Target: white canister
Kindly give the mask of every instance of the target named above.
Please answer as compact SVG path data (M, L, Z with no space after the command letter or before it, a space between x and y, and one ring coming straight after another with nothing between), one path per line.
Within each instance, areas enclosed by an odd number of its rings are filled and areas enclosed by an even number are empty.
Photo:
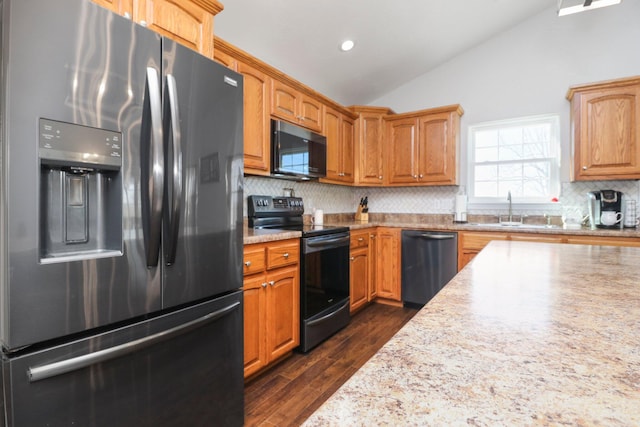
M314 209L313 214L312 221L313 225L319 226L323 225L323 210L321 209Z

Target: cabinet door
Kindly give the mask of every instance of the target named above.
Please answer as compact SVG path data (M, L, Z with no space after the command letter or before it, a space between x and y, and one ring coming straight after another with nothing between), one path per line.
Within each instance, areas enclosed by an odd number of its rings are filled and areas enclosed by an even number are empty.
M407 119L391 120L387 122L387 146L386 153L388 160L388 165L387 169L389 176L388 182L392 184L411 183L416 183L417 178L416 165L417 145L416 140L417 126L415 118L409 118Z
M299 123L303 126L317 132L322 132L324 110L322 104L316 100L306 95L300 93L298 97L299 99Z
M142 23L151 29L210 58L213 58L213 19L214 13L200 6L201 2L189 0L137 0L137 5L134 11L134 21ZM218 4L216 10L222 10L222 6Z
M450 184L452 185L456 183L456 139L451 124L451 113L439 113L418 118L418 181L425 183Z
M244 76L244 163L245 173L260 175L270 175L270 118L268 102L269 94L269 78L262 72L241 62L237 62L237 71Z
M350 183L354 183L354 121L347 117L342 116L341 125L341 130L340 134L341 138L341 149L342 177L344 182Z
M577 180L612 179L640 179L640 84L594 90L578 95L574 98L572 116L574 128L574 175Z
M272 361L286 354L299 345L300 335L299 329L300 323L299 308L300 304L299 283L299 270L297 265L278 269L271 272L267 275L268 289L267 314L267 348L269 361Z
M297 91L275 79L271 79L271 113L272 115L294 123L298 123L298 113L297 109L298 99L297 100L298 95Z
M377 114L366 114L362 113L356 124L356 134L359 139L359 143L358 152L359 156L358 171L358 183L363 184L368 184L379 185L383 183L384 174L383 169L383 123L382 116Z
M214 60L219 63L234 71L237 71L238 61L230 55L219 50L220 49L214 49ZM246 84L245 86L245 97L246 95Z
M368 246L355 249L351 249L350 264L350 311L353 313L368 302L369 272Z
M133 0L91 0L95 3L116 13L122 16L126 17L131 18L133 14Z
M369 280L368 297L368 301L373 301L377 296L377 269L376 265L377 261L377 231L373 230L374 231L370 231L369 250Z
M376 276L377 284L377 297L399 301L401 300L400 251L400 229L386 228L379 228L376 241L377 247L377 255L376 260L377 272Z
M258 274L244 279L243 293L244 319L244 376L246 377L258 371L268 363L266 347L266 328L267 324L266 311L266 304L267 284L265 274Z
M326 138L327 145L326 164L326 180L339 181L341 180L341 151L342 151L340 135L340 128L341 114L333 109L326 109L325 113L324 128L324 134Z

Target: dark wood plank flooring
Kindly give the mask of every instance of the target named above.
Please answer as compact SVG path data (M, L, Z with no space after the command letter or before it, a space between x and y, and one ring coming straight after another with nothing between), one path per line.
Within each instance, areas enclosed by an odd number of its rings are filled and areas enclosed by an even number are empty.
M418 311L414 309L396 307L380 304L372 304L353 316L349 325L307 354L295 353L268 371L249 381L245 387L245 426L298 426L318 408L404 325Z

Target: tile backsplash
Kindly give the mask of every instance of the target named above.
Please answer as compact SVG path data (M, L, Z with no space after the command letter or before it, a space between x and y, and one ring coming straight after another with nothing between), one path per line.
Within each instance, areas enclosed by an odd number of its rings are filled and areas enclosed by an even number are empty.
M380 213L451 214L454 210L455 195L459 192L459 186L413 187L397 187L389 188L367 187L351 187L319 183L315 181L309 182L300 182L278 179L246 176L244 188L245 199L244 206L244 215L247 216L246 195L266 195L277 196L284 195L285 189L292 188L296 195L304 199L306 214L311 214L314 208L323 209L325 213L347 213L354 212L361 197L368 196L370 213ZM561 215L561 205L581 207L587 214L587 192L602 189L612 189L621 191L628 197L640 201L640 181L627 180L617 181L562 182L560 201L555 212L538 212L534 210L522 211L514 204L514 212L525 214L540 214L547 213ZM502 208L495 210L475 209L470 205L469 214L493 214L502 213Z

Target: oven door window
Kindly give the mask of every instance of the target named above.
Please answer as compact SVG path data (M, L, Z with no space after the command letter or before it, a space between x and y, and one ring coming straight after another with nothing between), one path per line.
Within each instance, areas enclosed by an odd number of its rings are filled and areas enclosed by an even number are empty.
M303 318L308 318L332 306L349 297L349 246L345 245L310 253L304 255L302 283L302 306Z

